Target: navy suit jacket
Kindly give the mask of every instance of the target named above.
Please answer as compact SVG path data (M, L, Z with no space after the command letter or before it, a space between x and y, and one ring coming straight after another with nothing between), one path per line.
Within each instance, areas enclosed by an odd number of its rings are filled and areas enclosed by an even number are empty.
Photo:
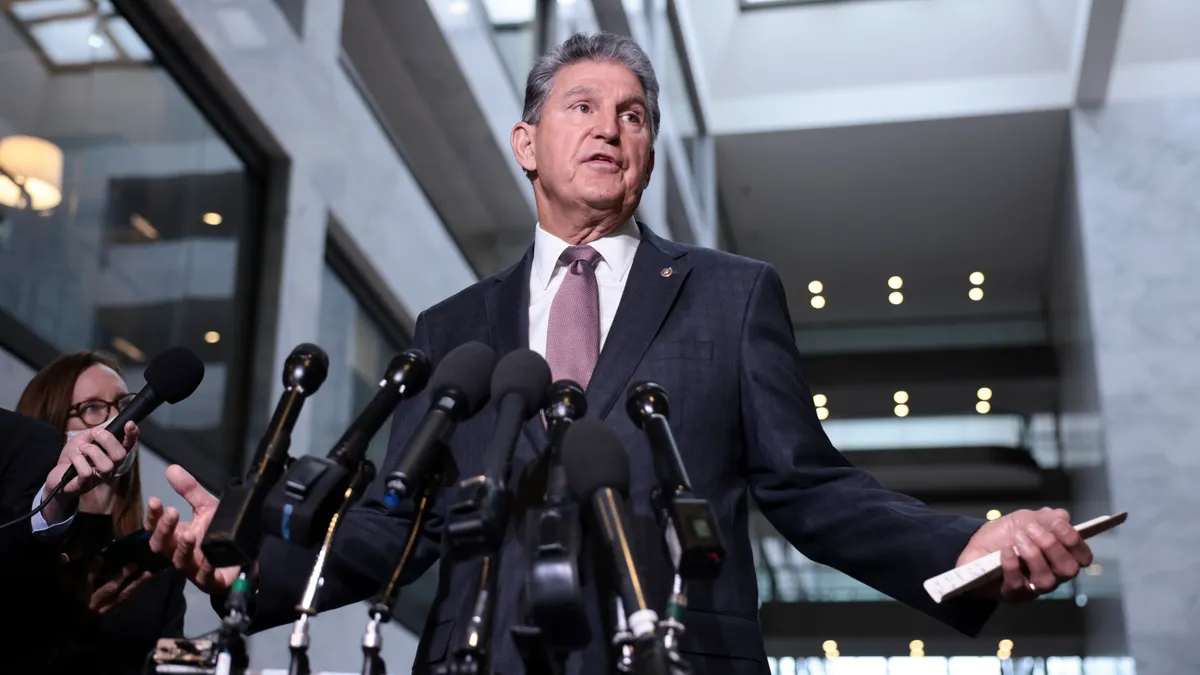
M621 302L587 391L589 413L615 428L629 454L631 476L630 505L649 598L658 600L660 616L673 573L648 501L655 475L648 443L624 412L624 393L635 380L652 380L664 386L671 396L670 423L695 491L712 503L729 552L718 579L690 585L683 651L698 673L768 673L758 619L758 590L748 527L750 496L778 530L807 557L836 568L968 634L977 633L995 605L987 600L959 600L936 606L923 591L922 580L950 569L981 521L938 513L909 497L886 490L868 474L852 466L829 442L817 419L799 355L780 277L771 265L729 254L665 241L644 227ZM417 320L414 343L437 363L448 351L470 340L488 343L500 354L527 346L531 248L516 266L474 285L423 313ZM408 513L388 513L380 504L382 488L378 481L344 522L319 603L326 609L373 595L395 565L409 528ZM419 672L442 660L461 637L470 609L479 567L441 563L438 593L426 624L414 669ZM289 621L312 558L275 539L264 546L256 628ZM495 673L524 672L506 627L521 621L518 602L526 561L519 538L510 532L500 558L500 579L492 654ZM483 473L483 455L496 418L491 405L456 430L450 448L461 477ZM455 494L443 489L407 574L410 582L439 559L442 517ZM430 402L428 393L401 405L395 416L389 456L379 474L385 476ZM545 428L537 417L525 425L516 448L512 484L518 486L547 443ZM592 607L592 645L571 659L569 671L580 673L611 673L599 610Z

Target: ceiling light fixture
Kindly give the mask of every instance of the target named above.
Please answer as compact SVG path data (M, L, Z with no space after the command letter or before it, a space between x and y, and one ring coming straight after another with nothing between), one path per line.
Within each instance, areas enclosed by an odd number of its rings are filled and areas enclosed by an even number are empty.
M894 402L898 404L903 404L907 403L909 399L909 394L905 391L895 391L893 398Z
M910 657L915 658L919 658L925 656L924 648L924 644L922 640L914 640L910 642Z
M130 217L130 224L133 229L149 240L157 240L159 237L159 233L155 227L144 217L140 214L135 212Z
M138 362L144 362L146 358L145 353L139 348L131 342L123 337L118 336L113 338L111 343L114 348L132 360Z
M985 278L982 272L977 271L970 274L969 279L970 283L977 286L983 284Z
M904 404L899 404L894 407L894 414L898 417L906 417L909 413L909 407Z
M817 407L816 410L817 416L819 420L823 421L827 419L829 415L828 409L824 407Z
M1014 645L1012 640L1008 639L1003 639L999 641L998 648L1005 651L1011 651Z
M814 295L810 301L811 306L816 309L821 309L825 306L826 302L824 297L820 295Z
M208 212L203 215L202 219L205 224L212 226L220 225L223 221L221 214L213 212Z
M63 151L50 141L35 137L17 135L0 139L0 204L11 208L44 211L56 207L62 200Z
M827 405L828 401L827 396L823 394L814 394L813 399L814 405L818 407L823 407Z
M996 509L990 509L986 514L986 519L989 521L993 521L999 519L1002 515L1001 511Z
M827 652L839 649L838 648L838 643L831 639L823 642L822 646L822 650Z
M987 387L982 387L977 390L977 397L982 401L987 401L991 398L993 393L991 389Z
M207 331L204 335L204 341L209 344L215 344L220 341L221 337L220 333L216 331Z
M893 291L895 292L890 293L888 297L889 302L894 305L899 305L903 302L904 298L903 294L897 291Z
M968 297L973 301L978 301L982 299L984 295L983 289L978 287L972 287L968 293Z
M903 279L899 276L893 276L888 279L888 285L890 289L897 290L903 287Z
M817 280L812 280L808 285L808 289L810 293L817 294L821 293L823 290L823 285L821 281Z
M991 408L991 404L987 401L978 401L975 407L976 411L980 414L986 414L990 412Z

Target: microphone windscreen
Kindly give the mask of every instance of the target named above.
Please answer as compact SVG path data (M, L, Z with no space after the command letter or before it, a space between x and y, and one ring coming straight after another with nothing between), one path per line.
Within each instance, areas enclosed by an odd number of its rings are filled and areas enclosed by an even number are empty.
M145 380L158 397L167 403L174 404L188 397L196 390L203 379L205 370L204 364L196 354L185 347L178 346L170 348L156 356L148 365L144 373Z
M511 393L520 394L525 405L523 416L528 419L538 412L551 382L551 373L549 365L543 357L535 351L527 349L520 349L509 353L499 360L491 379L491 397L497 401Z
M285 362L284 377L284 386L298 386L305 392L310 395L318 390L327 377L329 362L328 356L322 348L314 344L308 343L302 343L294 348Z
M470 342L459 346L448 353L437 367L430 383L430 388L436 394L451 390L461 393L466 399L468 414L475 414L487 400L489 391L488 386L497 361L497 355L491 347L479 342Z
M581 497L591 496L597 489L608 487L623 495L628 495L630 473L628 456L615 430L595 418L584 418L574 422L565 433L562 446L562 463L571 489Z

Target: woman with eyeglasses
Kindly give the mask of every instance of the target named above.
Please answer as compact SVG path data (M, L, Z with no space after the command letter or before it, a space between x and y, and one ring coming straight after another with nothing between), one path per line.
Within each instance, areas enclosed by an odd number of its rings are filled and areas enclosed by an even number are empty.
M42 661L48 672L66 672L86 666L86 672L140 673L159 637L181 637L186 606L183 595L185 577L170 567L151 573L130 564L106 577L101 574L104 561L95 554L106 544L140 531L144 512L138 448L135 444L107 476L81 495L60 550L60 564L54 574L64 583L56 601L67 606L56 608L68 635L59 634ZM90 429L103 428L133 399L116 359L101 351L81 351L60 356L36 374L22 393L16 412L51 424L68 440ZM34 519L32 526L35 533L52 524Z

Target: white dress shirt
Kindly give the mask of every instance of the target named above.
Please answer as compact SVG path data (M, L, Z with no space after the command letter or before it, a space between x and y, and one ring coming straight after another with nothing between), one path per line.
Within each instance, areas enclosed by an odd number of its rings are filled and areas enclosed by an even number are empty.
M534 255L531 267L529 290L529 347L544 357L546 353L549 320L553 300L565 276L565 268L558 259L569 244L541 228L539 223L535 233ZM641 240L637 224L631 219L623 227L589 244L603 257L595 269L599 295L600 325L600 348L602 349L616 314L636 252Z

